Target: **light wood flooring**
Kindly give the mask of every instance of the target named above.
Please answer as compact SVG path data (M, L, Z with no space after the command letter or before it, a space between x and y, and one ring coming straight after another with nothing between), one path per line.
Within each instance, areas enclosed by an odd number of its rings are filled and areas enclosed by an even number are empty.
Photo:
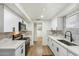
M28 51L27 56L54 56L53 51L52 53L48 46L43 46L42 43L42 38L37 38L37 40L34 44L34 46L30 46L30 47Z

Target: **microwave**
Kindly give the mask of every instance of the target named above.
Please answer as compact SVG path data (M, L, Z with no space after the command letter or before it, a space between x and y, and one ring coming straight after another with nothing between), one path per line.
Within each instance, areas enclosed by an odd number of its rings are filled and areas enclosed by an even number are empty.
M19 31L26 31L26 24L19 22Z

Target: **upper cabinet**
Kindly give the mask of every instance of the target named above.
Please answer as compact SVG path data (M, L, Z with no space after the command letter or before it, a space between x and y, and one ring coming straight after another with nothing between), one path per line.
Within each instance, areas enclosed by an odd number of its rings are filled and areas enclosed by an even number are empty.
M21 18L15 14L15 13L11 11L6 7L4 7L4 32L13 32L13 28L15 28L14 32L15 31L18 31L19 26L19 22L21 22Z
M76 14L72 16L66 18L66 28L79 28L79 14Z
M55 30L63 30L63 25L64 27L63 21L63 17L56 17L56 18L52 20L51 25L52 23L52 29Z
M13 32L14 31L18 32L19 30L19 22L22 22L23 19L10 9L6 6L2 5L0 5L0 32Z
M64 23L63 22L63 17L58 17L57 20L57 30L63 30Z

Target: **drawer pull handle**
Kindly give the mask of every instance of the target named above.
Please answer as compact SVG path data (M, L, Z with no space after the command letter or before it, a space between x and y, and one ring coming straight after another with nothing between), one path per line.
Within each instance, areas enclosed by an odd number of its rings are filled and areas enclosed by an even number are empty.
M57 52L59 52L59 48L57 46Z

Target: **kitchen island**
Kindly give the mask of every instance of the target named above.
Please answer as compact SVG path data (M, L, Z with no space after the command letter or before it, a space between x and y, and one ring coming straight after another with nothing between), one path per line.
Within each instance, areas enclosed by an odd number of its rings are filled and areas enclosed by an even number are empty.
M0 43L0 56L25 56L25 40L18 40L20 41L16 40L12 40L11 38L5 38L1 40Z

